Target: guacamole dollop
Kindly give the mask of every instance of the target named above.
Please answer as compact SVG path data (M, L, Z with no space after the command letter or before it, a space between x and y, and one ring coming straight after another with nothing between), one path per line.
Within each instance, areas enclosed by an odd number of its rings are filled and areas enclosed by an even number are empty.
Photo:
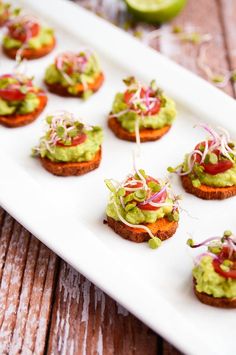
M29 92L27 92L23 100L6 100L0 97L0 115L5 116L6 115L19 114L25 114L33 112L37 109L40 103L40 99L38 97L37 93ZM1 78L0 79L0 90L8 88L9 85L13 84L17 84L20 82L13 77L3 77ZM24 91L24 84L22 84L22 88Z
M70 74L66 73L66 75L60 70L56 67L55 63L50 65L46 70L45 75L45 82L49 84L60 84L65 87L66 87L68 92L73 95L77 95L81 90L78 84L84 85L86 92L86 85L92 84L101 72L100 65L96 55L94 53L89 55L87 59L86 63L83 68L83 72L76 71L72 71ZM68 75L70 80L68 82ZM83 55L83 53L80 54Z
M39 49L44 46L46 45L50 45L52 43L54 35L54 31L51 28L41 27L38 35L33 37L28 40L27 44L27 48L35 49ZM15 49L21 48L24 43L7 35L3 37L3 46L8 49L17 48Z
M167 193L167 186L168 182L160 182L147 175L144 170L140 169L139 172L134 175L130 175L125 182L116 186L112 180L105 180L107 186L111 192L110 198L106 210L107 216L112 218L117 221L121 220L121 217L131 224L155 223L159 219L163 218L167 216L169 220L178 220L178 211L176 207L176 198L169 188ZM158 204L158 206L151 205L150 203ZM142 174L142 179L140 178Z
M167 125L171 125L176 117L176 111L175 104L173 100L163 95L164 100L162 101L164 102L158 114L148 116L144 116L144 118L136 113L131 111L125 113L121 115L116 118L120 123L123 128L130 132L135 132L135 123L136 119L139 119L139 125L140 129L145 128L159 129ZM115 97L112 108L112 113L114 116L120 112L125 111L128 107L124 100L124 93L118 93Z
M197 180L198 181L202 184L209 186L218 187L228 187L236 185L236 163L234 163L233 167L222 173L219 173L215 175L212 175L208 173L205 173L203 169L199 169L198 167L194 166L193 171L189 176L190 178L193 182ZM185 159L185 161L183 165L183 171L187 171L188 170L188 166L187 162L188 158L188 154Z
M199 264L199 265L195 266L193 270L193 276L196 282L196 288L198 292L203 292L214 297L223 298L221 297L232 298L236 298L236 279L226 278L223 277L217 273L216 273L212 264L212 256L203 256Z
M159 219L163 218L168 215L172 212L172 206L167 206L161 207L158 209L154 211L147 211L139 209L137 206L128 211L125 210L122 206L118 198L116 198L117 203L116 203L119 212L122 216L128 222L132 224L153 223L154 223ZM119 220L115 204L112 201L108 203L106 210L106 214L110 217L117 221ZM167 198L166 202L171 204L172 200Z
M86 140L82 143L75 146L60 146L56 145L50 147L50 150L48 150L46 145L43 142L44 136L41 140L39 148L40 150L40 155L43 159L45 157L55 162L78 162L89 161L93 159L100 148L103 140L103 133L101 127L92 127L91 130L83 130L87 137Z

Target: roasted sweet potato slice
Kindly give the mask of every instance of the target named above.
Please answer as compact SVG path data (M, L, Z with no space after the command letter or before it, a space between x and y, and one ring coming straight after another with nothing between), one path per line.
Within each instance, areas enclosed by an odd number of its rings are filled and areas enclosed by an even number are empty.
M194 187L191 180L188 175L181 177L182 184L185 190L185 191L198 197L202 199L211 200L220 200L228 198L236 195L236 185L229 187L213 187L205 185L201 185L200 187Z
M134 132L130 132L124 129L119 122L115 117L110 117L108 120L108 125L109 127L117 137L123 140L135 142L136 141L136 137ZM140 129L140 138L141 142L155 141L159 139L169 131L171 127L170 125L166 126L162 127L164 128L156 129L147 128L143 129L144 128Z
M52 161L47 158L40 158L42 165L46 170L55 175L60 176L79 176L87 173L99 167L102 155L102 152L101 147L100 149L96 154L93 160L88 161L84 162L54 162Z
M132 228L119 221L115 220L107 215L107 222L110 227L118 234L125 239L138 243L147 242L150 238L150 237L146 230L136 228ZM175 233L178 226L178 223L174 221L170 222L167 218L162 218L151 224L144 224L149 228L153 234L163 241L171 237Z
M4 116L0 116L0 124L12 128L14 128L26 125L32 122L38 117L45 107L47 103L47 99L48 100L46 95L41 95L43 96L39 96L40 102L39 106L38 107L34 112L25 114L17 114Z

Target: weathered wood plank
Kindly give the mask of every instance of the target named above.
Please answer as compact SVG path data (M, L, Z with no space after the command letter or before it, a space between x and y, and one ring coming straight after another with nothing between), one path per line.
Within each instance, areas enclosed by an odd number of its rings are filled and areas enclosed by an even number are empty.
M222 22L224 27L227 52L231 70L236 70L236 1L234 0L219 0L220 9L220 13L222 17ZM235 95L236 97L236 85L234 85Z
M1 282L2 276L3 270L6 258L7 252L9 245L11 237L11 234L13 226L13 222L14 220L8 215L6 215L4 211L0 207L1 214L1 218L0 222L1 227L0 231L1 231L0 237L1 235L0 255L0 280Z
M218 0L189 0L187 5L183 12L168 25L163 26L164 33L170 33L173 25L179 26L188 31L192 32L196 31L202 34L208 34L212 36L212 40L205 44L204 47L206 58L205 62L214 74L219 74L226 73L230 69L229 65L228 56L226 51L224 35L224 27L222 26L221 15L219 7ZM160 41L160 51L177 62L206 79L208 78L205 73L198 67L198 62L200 46L178 40L176 41L168 40L168 36L164 36ZM233 94L232 86L229 82L223 90L227 93L231 95Z
M0 353L13 355L22 353L27 354L33 353L38 354L43 354L45 348L46 338L46 334L50 317L51 303L51 298L53 291L54 277L56 269L56 262L57 258L55 254L51 252L8 215L0 208L0 259L1 265L0 292Z
M56 301L54 305L50 332L48 354L107 354L105 355L120 354L129 355L134 353L138 355L147 354L156 354L158 349L157 344L157 336L144 325L119 305L64 262L61 265L56 295Z

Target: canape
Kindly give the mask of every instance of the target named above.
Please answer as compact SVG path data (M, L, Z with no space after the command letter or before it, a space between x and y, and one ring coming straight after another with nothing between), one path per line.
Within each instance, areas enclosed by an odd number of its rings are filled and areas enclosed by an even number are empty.
M38 156L40 159L42 165L46 170L55 175L62 176L83 175L99 167L102 153L101 143L102 145L103 136L102 129L97 126L89 126L74 118L74 117L70 112L61 111L46 117L47 129L44 135L40 140L39 146L33 149L33 155Z
M184 189L188 192L200 198L209 200L216 199L224 199L236 195L236 147L235 142L232 141L227 131L221 128L214 130L210 127L204 124L199 125L206 130L210 135L203 141L197 144L191 153L187 154L183 163L176 168L168 168L169 172L174 172L180 175Z
M32 78L26 77L25 75L17 73L19 74L6 74L0 76L0 124L13 128L26 125L34 121L44 109L47 103L47 97L44 91L33 84Z
M197 256L192 274L193 274L193 281L194 291L197 297L201 302L212 306L226 308L236 308L236 238L230 231L226 231L222 237L215 237L209 238L203 242L196 245L191 238L188 241L188 245L193 248L205 246L207 247L207 251Z
M38 20L35 17L27 15L20 15L10 20L7 25L8 32L4 37L2 46L5 54L9 57L13 59L17 58L36 59L44 56L51 52L55 46L56 41L53 30L50 28L42 26Z
M175 233L178 226L179 215L178 208L178 197L174 195L170 185L168 181L158 180L150 176L146 175L145 171L136 169L136 173L130 175L121 183L112 180L105 180L107 186L111 192L109 201L106 209L107 221L108 225L118 234L124 238L134 242L139 243L148 241L150 246L154 248L159 246L161 242L171 237Z
M150 85L145 85L136 80L134 77L130 77L123 80L126 86L125 92L116 94L108 120L108 125L110 128L118 138L129 141L142 141L140 142L154 141L159 139L169 131L176 115L176 110L174 101L166 96L157 86L155 81L153 80Z
M96 54L90 50L86 49L76 52L78 53L64 52L56 57L54 63L47 68L45 75L45 82L49 90L54 93L61 96L80 97L87 99L90 95L99 90L104 80L104 75L102 71Z

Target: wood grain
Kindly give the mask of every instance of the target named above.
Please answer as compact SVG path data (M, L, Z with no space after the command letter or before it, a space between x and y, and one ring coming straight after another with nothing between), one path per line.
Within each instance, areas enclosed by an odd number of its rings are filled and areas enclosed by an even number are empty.
M118 304L63 261L58 265L58 258L6 213L0 207L0 354L64 354L75 355L79 354L130 355L176 355L180 354L177 350L154 333ZM236 68L236 34L235 30L236 12L236 0L189 0L187 7L179 16L170 23L162 27L162 39L152 41L152 46L187 68L206 78L205 74L198 68L196 60L199 54L199 47L192 44L174 40L170 33L174 24L189 29L212 34L213 38L207 45L207 55L206 59L213 72L226 71ZM146 24L134 23L126 12L123 0L80 0L76 2L88 8L130 32L134 34L138 32L148 33L158 27ZM224 89L228 94L233 95L233 87L231 82Z
M122 307L106 295L71 267L64 262L61 262L59 278L56 295L56 301L54 305L49 341L48 354L105 354L109 355L116 354L138 354L136 355L147 354L147 349L149 354L156 354L158 350L157 336Z
M56 255L50 251L27 231L0 208L0 246L1 266L0 289L0 354L18 354L22 353L27 354L33 353L38 354L43 354L46 340L46 335L50 313L51 299L56 268Z
M226 51L230 66L231 71L232 70L236 70L236 24L235 26L236 20L236 1L234 0L219 0L220 12L222 21L222 25L224 30L225 36L224 36L226 48ZM236 95L236 83L234 86L234 95Z

